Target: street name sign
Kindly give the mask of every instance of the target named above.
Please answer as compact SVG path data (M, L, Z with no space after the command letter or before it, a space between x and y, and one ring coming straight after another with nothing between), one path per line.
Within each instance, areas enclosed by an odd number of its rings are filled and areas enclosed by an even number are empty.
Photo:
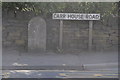
M52 17L54 18L52 19L56 19L67 20L100 20L100 14L92 14L78 13L53 13Z

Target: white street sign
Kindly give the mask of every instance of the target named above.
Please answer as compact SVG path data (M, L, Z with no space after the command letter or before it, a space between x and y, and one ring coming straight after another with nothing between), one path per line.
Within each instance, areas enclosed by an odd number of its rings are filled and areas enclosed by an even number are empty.
M100 14L91 14L77 13L53 13L53 17L52 15L53 19L69 20L100 20Z

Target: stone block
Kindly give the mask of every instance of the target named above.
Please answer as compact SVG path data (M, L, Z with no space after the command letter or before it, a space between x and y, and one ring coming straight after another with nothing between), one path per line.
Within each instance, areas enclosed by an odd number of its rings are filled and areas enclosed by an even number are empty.
M7 28L3 27L2 26L2 30L5 30Z
M10 41L4 41L3 44L3 46L8 46L12 45L12 42Z
M16 40L15 43L17 45L25 45L25 41L23 40Z
M20 36L20 32L12 32L8 34L10 35L8 36L12 37L16 36Z

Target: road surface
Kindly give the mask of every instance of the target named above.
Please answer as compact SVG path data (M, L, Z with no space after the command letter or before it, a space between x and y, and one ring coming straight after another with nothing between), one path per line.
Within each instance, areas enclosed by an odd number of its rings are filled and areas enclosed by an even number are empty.
M111 70L107 71L108 70L100 71L84 71L70 70L4 70L3 73L3 78L118 78L118 74L116 70L113 70L109 71Z

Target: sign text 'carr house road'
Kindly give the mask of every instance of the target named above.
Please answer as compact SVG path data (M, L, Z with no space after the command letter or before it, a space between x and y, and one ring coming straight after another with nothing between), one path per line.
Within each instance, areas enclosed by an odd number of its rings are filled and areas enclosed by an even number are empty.
M52 19L56 19L67 20L100 20L100 14L92 14L78 13L53 13L52 17L54 18Z

